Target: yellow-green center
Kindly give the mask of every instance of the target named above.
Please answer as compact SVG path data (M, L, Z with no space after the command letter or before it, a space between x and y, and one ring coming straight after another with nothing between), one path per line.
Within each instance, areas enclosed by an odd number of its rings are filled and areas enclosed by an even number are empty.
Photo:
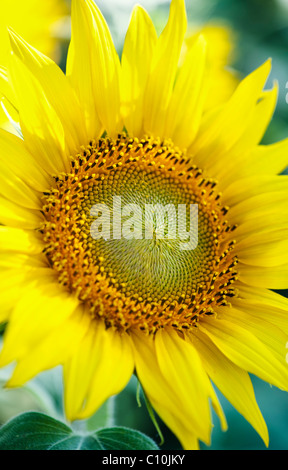
M234 242L231 238L231 228L225 218L228 208L222 206L213 180L202 177L202 172L170 143L149 139L129 139L122 134L116 141L104 139L91 143L71 161L71 173L56 177L55 187L46 195L43 210L46 219L43 229L46 253L52 268L58 272L59 281L86 303L92 316L104 318L107 325L121 330L136 327L151 333L162 327L169 325L180 330L194 327L202 314L214 314L213 306L226 304L226 298L233 295L232 284L236 277L235 266L237 261L233 255Z

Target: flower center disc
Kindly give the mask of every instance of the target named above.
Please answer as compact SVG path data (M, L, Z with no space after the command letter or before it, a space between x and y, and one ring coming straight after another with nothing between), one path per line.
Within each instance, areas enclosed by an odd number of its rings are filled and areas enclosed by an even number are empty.
M202 177L202 172L185 157L172 143L148 139L129 139L124 135L120 135L117 140L103 139L93 141L78 155L71 160L71 173L55 177L55 188L45 195L43 235L45 243L45 252L51 265L58 273L59 281L88 305L91 315L104 318L107 327L113 326L121 331L136 327L151 333L168 324L179 330L193 327L202 314L214 314L213 306L227 304L226 298L235 294L231 285L236 277L235 265L237 261L232 254L235 242L231 238L232 229L225 218L228 209L220 204L220 195L215 191L217 182Z

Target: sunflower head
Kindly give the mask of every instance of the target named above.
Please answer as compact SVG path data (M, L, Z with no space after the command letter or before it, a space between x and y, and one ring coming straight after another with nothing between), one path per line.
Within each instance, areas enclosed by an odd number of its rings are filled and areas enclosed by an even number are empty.
M227 305L227 299L234 295L232 284L236 278L237 259L233 253L234 243L231 234L235 226L230 227L226 216L229 209L221 204L221 196L217 191L217 184L214 180L203 177L202 171L188 160L185 154L168 142L146 138L130 138L124 133L115 140L105 138L92 142L71 160L71 172L55 178L56 187L45 195L45 203L42 210L45 218L42 230L46 245L44 251L51 265L59 275L59 281L88 305L92 316L96 318L103 318L107 327L113 326L121 332L136 327L148 333L154 333L160 328L171 326L179 331L194 328L200 315L212 315L214 306ZM185 216L188 207L188 220L191 206L197 207L197 247L181 241L180 208ZM102 211L100 233L92 218L97 204ZM193 234L193 211L191 220L186 221L191 227L190 239ZM169 233L166 226L173 221L173 233ZM134 213L134 220L127 220L130 211ZM167 211L168 222L163 216L163 206ZM108 225L108 233L104 234L104 225Z
M212 425L209 401L213 405L225 430L226 423L211 380L255 428L267 444L268 438L266 426L258 407L248 373L252 373L286 390L288 377L285 349L287 331L287 300L269 290L287 288L287 176L277 176L287 164L287 140L270 146L258 145L274 112L278 87L263 91L271 66L269 60L243 80L229 99L214 106L208 103L213 68L207 64L208 44L203 33L198 35L182 56L187 24L184 0L172 0L167 25L158 38L149 15L139 6L133 10L120 62L103 16L92 0L75 0L72 4L72 37L68 55L66 76L52 61L29 45L14 32L9 33L13 52L7 81L13 90L21 137L0 131L1 195L2 304L0 320L8 322L0 364L17 361L9 386L22 384L40 371L62 363L64 367L66 413L69 419L82 419L91 415L108 397L121 391L135 371L152 405L186 448L198 448L198 439L209 443Z

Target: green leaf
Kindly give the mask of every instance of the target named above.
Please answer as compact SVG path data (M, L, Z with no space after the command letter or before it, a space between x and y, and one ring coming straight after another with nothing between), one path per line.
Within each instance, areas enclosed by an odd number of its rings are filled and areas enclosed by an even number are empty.
M28 412L15 417L0 428L0 450L157 450L158 448L154 441L140 432L128 428L120 427L103 428L91 433L77 433L65 424L53 418L41 413L33 412Z
M112 427L110 428L104 428L96 432L98 439L100 440L105 450L159 450L158 446L156 445L154 441L142 433L138 431L124 427Z

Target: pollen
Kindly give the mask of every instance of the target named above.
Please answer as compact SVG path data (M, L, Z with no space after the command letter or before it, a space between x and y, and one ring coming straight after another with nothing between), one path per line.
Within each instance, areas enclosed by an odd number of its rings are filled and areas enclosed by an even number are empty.
M59 282L78 297L86 306L93 318L103 318L107 327L112 327L121 332L136 328L151 334L168 325L179 331L195 328L203 316L216 314L215 307L229 304L229 299L235 295L233 284L237 277L237 259L234 253L233 231L236 227L230 225L227 217L229 208L221 204L221 195L217 190L217 182L204 176L202 171L170 141L164 141L148 137L141 140L121 134L114 140L106 138L91 142L82 148L78 155L71 157L71 169L69 173L55 176L55 183L50 192L43 195L43 206L44 222L41 228L45 245L44 251L52 268L57 272ZM166 211L164 215L155 213L160 206L166 208L183 208L186 222L185 238L179 228L179 213ZM190 207L197 208L197 242L192 228L194 221ZM116 235L114 230L116 220L120 221ZM169 220L175 229L169 232ZM103 226L109 231L103 236ZM190 246L186 235L190 234Z

